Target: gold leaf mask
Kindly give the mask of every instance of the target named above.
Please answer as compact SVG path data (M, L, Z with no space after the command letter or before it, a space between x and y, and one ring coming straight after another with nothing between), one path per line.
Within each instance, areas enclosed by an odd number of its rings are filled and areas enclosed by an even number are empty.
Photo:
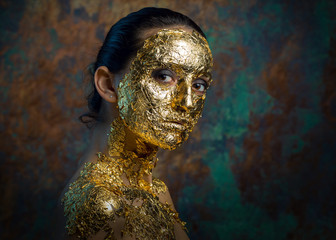
M118 105L121 117L130 130L139 136L146 142L165 149L174 149L187 139L189 134L200 116L204 105L205 97L205 93L211 81L212 56L207 41L198 32L194 31L192 33L182 30L163 29L156 34L146 39L142 48L138 50L137 54L131 63L130 69L119 84L118 91L119 96L118 101Z

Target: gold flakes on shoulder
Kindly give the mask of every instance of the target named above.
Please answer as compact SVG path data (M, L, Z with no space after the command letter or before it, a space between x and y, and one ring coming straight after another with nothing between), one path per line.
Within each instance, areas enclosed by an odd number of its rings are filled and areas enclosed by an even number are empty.
M158 195L167 191L166 185L160 179L153 179L152 185L144 180L143 176L150 173L156 162L155 151L143 155L149 157L140 157L133 152L125 151L123 144L125 135L123 131L121 119L117 119L111 126L111 133L109 137L109 144L108 155L101 153L97 154L98 158L96 163L87 163L77 179L70 186L63 199L64 211L67 221L67 230L70 235L76 235L81 239L86 239L102 230L106 234L105 239L116 239L116 230L110 226L118 219L125 219L124 224L121 230L123 236L130 236L136 239L175 239L174 232L174 224L177 222L183 225L177 214L168 204L164 204L159 201ZM125 184L123 180L123 176L127 176L129 183ZM115 129L118 129L118 135Z

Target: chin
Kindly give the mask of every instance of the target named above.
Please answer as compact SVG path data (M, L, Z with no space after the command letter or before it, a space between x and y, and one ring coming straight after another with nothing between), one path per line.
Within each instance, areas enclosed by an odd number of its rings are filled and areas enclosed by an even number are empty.
M164 134L157 136L156 136L151 140L153 140L151 143L159 147L160 148L168 150L173 150L182 145L182 143L186 141L188 138L188 134L187 132L183 132L179 134L174 133L170 134Z

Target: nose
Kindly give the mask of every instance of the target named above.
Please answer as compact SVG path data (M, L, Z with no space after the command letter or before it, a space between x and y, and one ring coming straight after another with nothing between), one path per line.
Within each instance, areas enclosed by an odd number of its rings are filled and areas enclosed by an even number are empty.
M181 82L180 85L181 86L178 86L177 92L174 99L172 103L174 109L182 111L187 112L193 107L192 94L192 90L190 86L189 88L185 82Z

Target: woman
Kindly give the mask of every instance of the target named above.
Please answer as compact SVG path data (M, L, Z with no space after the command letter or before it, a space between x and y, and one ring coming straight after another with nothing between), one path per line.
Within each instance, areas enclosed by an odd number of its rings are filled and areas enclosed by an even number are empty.
M188 239L184 229L184 223L180 220L172 202L168 189L162 181L152 178L152 171L157 161L156 155L158 148L174 149L187 139L188 135L200 116L204 105L205 93L211 81L212 56L203 32L194 22L184 15L167 9L145 8L121 19L110 30L98 54L93 71L93 92L88 96L90 113L82 117L90 117L96 120L93 136L93 144L85 160L85 164L74 178L63 198L64 211L67 221L68 234L74 238L88 239Z

